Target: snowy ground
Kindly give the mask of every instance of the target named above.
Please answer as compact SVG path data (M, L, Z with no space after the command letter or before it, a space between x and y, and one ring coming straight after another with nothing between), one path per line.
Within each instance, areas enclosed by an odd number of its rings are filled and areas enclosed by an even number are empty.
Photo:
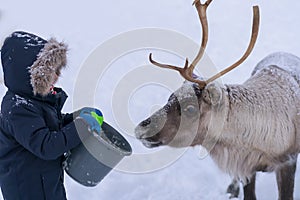
M46 38L54 36L67 42L70 48L68 68L64 72L59 83L67 92L70 97L64 109L65 112L71 112L76 106L74 100L77 89L75 86L80 76L81 65L94 49L100 46L117 52L125 45L138 43L139 37L145 37L137 35L129 40L108 43L109 47L103 47L105 42L128 31L137 30L153 27L177 32L196 42L200 40L201 33L196 12L192 6L192 0L154 0L150 1L138 0L123 1L119 0L111 1L103 1L89 0L80 2L68 0L63 1L55 0L45 3L35 0L18 1L13 0L2 2L0 6L0 44L6 36L14 30L24 30L38 34ZM243 1L235 0L219 1L215 0L209 8L210 38L207 50L207 54L218 69L233 63L244 51L249 39L252 15L251 6L257 4L261 7L261 28L256 47L247 61L237 69L223 77L223 81L229 83L241 83L249 77L252 69L258 61L268 54L275 51L286 51L300 56L300 48L298 40L300 33L300 23L299 18L300 2L295 0L289 1ZM225 190L231 179L220 171L208 156L200 160L199 153L199 147L193 149L189 149L177 159L173 159L167 166L158 165L154 170L141 170L138 174L133 165L132 170L116 170L112 172L95 188L86 188L76 183L66 175L66 183L67 193L70 200L92 200L96 199L111 200L153 200L191 200L195 199L208 200L214 199L219 200L228 199ZM128 99L126 95L115 103L116 97L121 82L130 79L126 76L141 66L148 64L147 59L149 49L136 47L108 61L109 65L104 76L98 77L94 98L94 105L102 109L107 122L123 130L122 121L127 120L119 117L126 112L134 125L146 117L160 105L166 102L170 89L161 85L144 85L140 82L140 87L131 92ZM257 193L258 199L263 200L277 199L276 183L274 174L259 174L257 180ZM133 146L134 155L146 155L151 154L160 156L159 150L148 150L132 137L132 126L122 132ZM148 48L154 51L159 59L169 61L175 60L179 65L184 61L178 57L155 49L156 41L149 41L154 44ZM300 200L300 170L298 166L295 193L296 199ZM175 72L171 80L178 80L169 88L178 87L182 81ZM136 72L137 76L132 79L151 79L147 73ZM108 56L114 54L107 50L98 57L100 64ZM120 105L125 102L125 107L112 112ZM6 90L3 85L0 90L2 96ZM140 165L146 168L147 160ZM108 66L100 66L101 70ZM91 87L88 83L85 87ZM86 93L80 93L83 97Z

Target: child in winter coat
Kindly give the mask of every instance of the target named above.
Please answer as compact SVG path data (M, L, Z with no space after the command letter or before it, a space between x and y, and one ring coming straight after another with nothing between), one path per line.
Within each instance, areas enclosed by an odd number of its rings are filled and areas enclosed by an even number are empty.
M28 33L19 31L11 34L5 41L1 50L1 58L4 76L4 82L8 90L3 99L1 107L0 124L0 185L4 199L11 200L66 200L66 193L63 183L64 175L62 164L64 157L64 153L80 144L81 140L89 136L91 127L97 129L97 122L90 119L87 112L81 115L83 109L72 114L62 114L61 111L67 97L66 93L60 88L53 87L66 63L67 45L57 42L55 39L45 40L35 35Z

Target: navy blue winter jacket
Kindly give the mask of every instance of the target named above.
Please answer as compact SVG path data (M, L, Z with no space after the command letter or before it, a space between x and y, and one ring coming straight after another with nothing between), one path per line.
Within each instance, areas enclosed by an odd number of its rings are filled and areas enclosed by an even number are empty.
M3 196L5 200L62 200L66 199L66 194L63 183L63 174L62 162L64 158L63 154L81 143L81 138L88 137L87 126L81 119L73 119L72 114L62 115L61 110L67 98L66 94L62 89L56 88L54 93L49 93L49 89L54 73L58 74L65 64L65 60L66 46L53 39L47 41L35 35L23 32L14 32L11 36L6 39L1 50L1 58L4 75L5 86L9 89L2 100L0 122L0 183ZM77 131L78 126L84 129Z

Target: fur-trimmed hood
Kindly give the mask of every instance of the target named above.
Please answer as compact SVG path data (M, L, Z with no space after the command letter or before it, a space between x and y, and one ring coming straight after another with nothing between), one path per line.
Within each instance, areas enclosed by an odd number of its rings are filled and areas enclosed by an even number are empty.
M67 62L66 54L68 49L66 44L57 41L53 38L46 40L33 34L19 31L18 31L11 34L5 41L1 50L1 59L3 68L5 85L13 92L26 95L41 96L46 96L50 93L49 89L55 80L56 75L60 75L61 69L65 67Z

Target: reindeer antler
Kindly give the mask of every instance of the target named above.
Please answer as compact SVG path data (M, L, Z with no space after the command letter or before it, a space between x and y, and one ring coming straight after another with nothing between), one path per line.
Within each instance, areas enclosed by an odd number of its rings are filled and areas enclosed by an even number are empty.
M200 0L195 0L193 4L196 8L198 12L199 17L202 28L202 40L200 48L195 58L192 63L188 67L188 58L186 60L184 68L179 67L167 64L162 64L157 62L152 59L152 53L150 53L149 58L150 62L155 65L159 67L172 69L177 71L187 80L198 84L200 88L204 88L209 82L211 82L227 73L238 66L249 56L253 49L256 42L259 30L259 10L258 6L253 6L253 18L252 33L250 42L246 51L242 57L238 61L221 72L217 74L205 81L199 80L193 77L193 72L196 65L200 61L204 54L208 39L208 24L206 12L208 7L213 0L208 0L202 5Z
M213 0L208 0L203 4L202 5L200 0L196 0L193 2L193 6L194 4L196 8L199 16L201 27L202 25L202 40L200 48L198 53L196 57L193 61L191 65L190 66L191 70L191 74L192 72L199 61L200 61L204 54L208 40L208 22L206 12L208 7L212 1Z
M246 51L242 57L236 62L219 73L210 78L206 81L207 83L211 82L227 73L235 68L245 61L252 51L254 47L258 36L259 28L259 18L260 20L259 8L258 6L254 6L253 9L253 21L251 38L250 42Z
M201 88L206 86L206 82L193 78L193 72L195 67L199 61L200 61L204 54L208 39L208 24L206 12L207 9L212 0L208 0L203 4L201 4L200 0L196 0L192 3L194 4L198 12L199 17L202 28L202 40L200 48L198 52L198 53L193 61L189 67L188 64L188 60L187 58L185 64L184 68L166 64L162 64L157 62L152 59L152 53L150 53L149 58L150 62L155 65L159 67L172 69L177 71L187 80L193 82L198 83Z

